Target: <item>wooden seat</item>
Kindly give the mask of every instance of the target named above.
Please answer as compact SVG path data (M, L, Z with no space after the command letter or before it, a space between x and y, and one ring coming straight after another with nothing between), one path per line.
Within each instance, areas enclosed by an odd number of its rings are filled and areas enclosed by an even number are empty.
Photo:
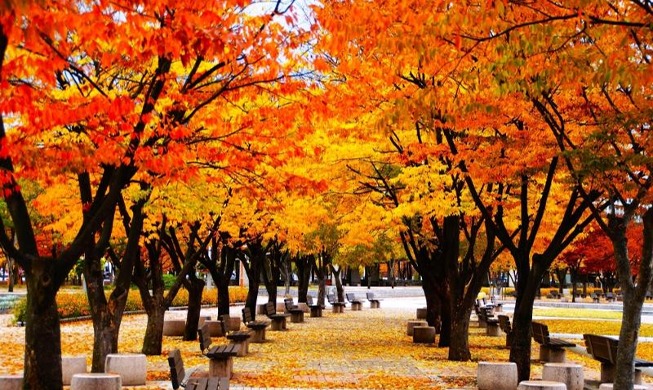
M191 380L186 386L186 390L225 390L229 389L229 382L227 378L210 377L208 378L200 378Z
M240 349L239 348L238 356L246 356L248 352L249 341L251 334L249 330L245 331L238 330L232 331L228 330L227 324L230 320L230 317L227 315L223 315L220 324L221 324L223 333L227 339L230 343L239 345Z
M271 326L271 330L276 331L285 330L287 329L286 324L286 320L291 314L279 313L276 312L276 307L274 302L268 302L266 305L266 315L272 322Z
M601 363L601 383L610 383L614 381L614 376L616 372L616 365L618 344L618 340L611 337L589 334L584 334L583 336L586 345L587 351L593 358ZM642 384L641 371L639 368L648 367L653 367L653 362L635 358L634 363L635 370L634 377L634 382L638 384Z
M509 317L505 315L498 315L499 326L502 331L506 334L506 347L510 347L511 346L512 336L512 328Z
M362 306L363 302L361 300L357 299L353 293L346 293L345 295L348 302L351 303L352 307L352 311L355 311L362 310Z
M370 308L380 308L380 305L381 299L375 298L374 293L370 292L367 292L366 295L368 302L370 302Z
M542 323L536 322L532 322L531 324L533 336L532 336L535 341L540 344L540 361L564 363L565 361L565 347L575 347L576 344L560 339L552 338L549 335L548 326Z
M180 387L186 387L188 381L191 377L194 374L195 370L189 370L188 372L185 370L181 354L179 349L173 349L169 354L168 358L168 362L170 369L170 377L172 388L176 390Z
M254 320L251 311L247 306L242 309L243 318L243 322L252 332L252 336L250 339L251 342L256 343L263 343L265 340L265 332L266 328L270 325L270 321L258 321Z
M291 314L291 322L295 323L299 323L304 322L304 311L294 304L292 298L284 298L285 311Z
M309 295L307 295L307 302L306 302L310 309L310 317L322 317L322 306L314 303L313 296Z
M337 300L334 294L327 294L327 301L332 305L332 309L333 313L343 313L344 309L345 306L346 308L346 304L345 302L341 302Z
M213 376L231 378L233 366L233 357L238 355L240 348L239 344L218 345L216 346L212 345L212 341L208 331L208 325L204 324L198 330L199 342L201 351L206 357L210 359L209 370L209 376Z

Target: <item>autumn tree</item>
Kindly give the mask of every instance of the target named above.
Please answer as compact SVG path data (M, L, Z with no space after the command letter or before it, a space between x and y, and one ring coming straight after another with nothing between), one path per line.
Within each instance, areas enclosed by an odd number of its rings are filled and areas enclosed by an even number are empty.
M3 101L3 163L5 199L16 227L18 247L3 235L2 244L26 272L28 295L26 338L25 382L28 388L60 388L61 370L57 311L53 296L82 253L97 252L106 241L114 213L123 189L140 169L174 176L177 167L188 159L174 157L183 150L184 141L192 132L196 139L226 139L225 134L215 133L216 123L201 118L202 112L225 94L277 81L289 74L287 66L296 65L294 48L299 44L300 28L290 34L273 19L289 10L287 5L274 4L270 12L250 13L240 4L150 4L144 8L126 4L96 2L88 6L75 2L39 3L26 5L30 10L17 18L15 12L2 17L2 80L6 97ZM17 184L18 168L21 176L53 181L65 174L79 176L83 220L79 232L69 245L53 259L39 256L26 203ZM229 160L221 145L213 144L201 149L202 157L217 165ZM221 123L226 119L238 129L250 129L260 122L218 118ZM232 146L246 142L241 132L227 133L241 138L231 140ZM292 90L291 83L285 83L282 90Z
M505 58L510 58L495 76L504 89L519 91L529 101L553 136L571 178L576 182L579 195L590 204L594 217L613 244L619 282L624 298L624 308L614 387L628 389L633 387L632 371L642 306L652 273L650 226L653 214L647 206L650 202L650 165L646 157L650 150L648 131L651 108L648 87L651 75L648 44L651 40L650 22L652 15L650 5L640 1L610 2L573 2L563 4L540 4L532 8L519 4L495 3L496 7L483 10L486 17L495 19L490 39L487 34L475 34L474 44L500 49ZM641 243L642 262L637 266L636 278L631 277L631 257L628 250L628 232L636 220L641 220L644 228ZM518 43L526 40L531 44L527 49ZM514 71L518 65L522 71L516 75Z

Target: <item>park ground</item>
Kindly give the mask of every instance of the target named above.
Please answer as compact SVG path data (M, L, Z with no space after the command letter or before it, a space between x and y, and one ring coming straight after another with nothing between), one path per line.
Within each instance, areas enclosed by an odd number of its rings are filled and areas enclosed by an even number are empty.
M419 288L372 288L376 295L383 298L380 309L370 309L367 304L362 311L334 314L327 307L322 318L306 318L305 323L287 325L290 330L282 332L267 331L267 342L263 344L250 344L250 354L234 359L234 375L231 381L231 390L270 389L451 389L474 388L477 361L508 361L509 350L505 346L505 337L488 337L483 330L472 324L470 330L471 362L451 362L446 360L448 349L430 345L412 344L412 338L406 335L406 321L415 318L416 309L426 304ZM148 357L148 384L134 389L171 389L166 356L171 349L181 349L185 367L197 367L201 370L208 370L208 360L200 354L198 341L183 341L178 337L164 337L163 355ZM0 373L20 373L23 361L24 328L12 326L9 314L0 317L0 329L3 358L0 362ZM85 320L62 323L62 349L64 355L86 355L90 366L93 333L91 321ZM147 319L144 314L126 315L121 328L120 353L139 353ZM584 354L582 335L571 330L559 336L575 341L580 346L567 352L567 360L583 365L588 389L594 389L599 375L599 364ZM542 363L537 360L539 352L538 345L534 342L531 379L541 378ZM169 311L166 318L185 318L185 310ZM217 317L217 308L204 308L202 314ZM231 307L231 316L240 316L242 305ZM366 288L347 289L362 298ZM643 322L653 322L653 318L645 314ZM214 338L213 343L225 343L224 338ZM652 382L653 378L645 374L644 382ZM504 306L509 313L511 305L509 299ZM598 305L597 307L610 309L612 305ZM264 303L268 298L262 295L259 300Z

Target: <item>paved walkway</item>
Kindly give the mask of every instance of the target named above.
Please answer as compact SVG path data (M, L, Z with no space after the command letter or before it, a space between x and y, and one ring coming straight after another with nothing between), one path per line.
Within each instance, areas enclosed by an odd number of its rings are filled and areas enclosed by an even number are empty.
M397 389L416 388L465 388L475 375L476 362L446 362L446 349L412 344L404 332L405 321L414 318L416 308L426 306L421 287L374 287L370 290L364 287L346 287L347 292L352 292L362 298L367 291L373 291L376 297L383 299L380 310L371 310L366 306L363 312L352 312L336 315L326 311L323 319L307 319L306 324L290 324L290 332L268 332L269 343L251 346L251 356L236 359L234 366L236 374L231 386L232 390L269 390L310 389L305 386L279 387L277 383L286 383L288 378L278 371L278 366L291 367L289 374L295 383L319 383L319 388L337 389L366 388L380 388L369 384L388 379L379 377L380 373L397 378L392 387ZM502 348L503 338L493 338L489 340L472 328L477 345L480 336L484 348L475 352L476 359L483 360L490 356L501 359L506 355L506 349ZM147 387L135 387L135 389L171 389L170 381L149 381ZM598 374L597 368L588 368L586 376L589 380L587 389L597 389L595 381ZM167 368L164 358L148 368L165 374ZM608 310L619 310L619 304L588 304L593 308ZM132 322L143 324L143 316L129 316L123 326L135 327ZM256 382L255 373L266 373L259 376L266 384L248 385L243 384ZM182 342L167 340L164 349L175 348ZM542 364L533 363L533 377L537 378ZM204 309L202 314L217 316L217 309ZM185 311L174 311L171 316L183 318ZM231 311L234 316L239 314L241 306L234 306ZM359 332L377 335L367 341L363 340L365 335ZM507 301L504 306L506 311L512 311L511 301ZM190 350L195 351L196 343L185 342ZM536 305L552 305L552 301L538 301ZM653 316L646 315L643 322L653 322ZM565 337L581 339L581 335L560 335ZM260 295L260 303L267 301L267 296ZM207 364L200 357L195 364ZM9 316L0 316L0 326L5 319ZM576 352L583 353L585 348L578 347ZM309 333L311 342L306 343ZM66 330L64 335L75 330Z

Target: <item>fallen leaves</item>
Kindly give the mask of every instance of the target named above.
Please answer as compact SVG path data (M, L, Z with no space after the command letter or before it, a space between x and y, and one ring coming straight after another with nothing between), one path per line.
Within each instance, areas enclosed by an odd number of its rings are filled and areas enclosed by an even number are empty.
M447 349L432 345L412 344L412 338L406 335L406 322L414 316L414 309L390 309L371 310L366 308L362 311L334 314L325 309L323 318L306 318L306 323L288 323L289 330L284 332L266 332L267 343L249 345L249 356L234 358L234 376L230 383L238 386L324 389L341 388L390 389L434 389L474 387L477 361L507 361L510 356L503 337L487 337L484 329L471 326L470 331L471 362L452 362L447 360ZM148 356L148 381L169 381L167 357L169 351L176 348L181 350L185 366L208 371L208 359L200 354L198 341L182 341L180 337L164 337L162 356ZM62 324L62 350L64 355L86 355L90 367L93 331L91 322L87 320ZM3 343L0 351L5 357L0 364L0 373L22 373L24 328L7 326L3 328ZM139 354L144 333L145 315L128 315L123 319L119 344L120 352ZM586 332L606 334L605 330L618 329L619 322L560 320L544 320L553 333L579 333ZM590 378L598 376L599 362L569 350L567 358L586 367L586 377ZM539 345L533 342L532 359L532 378L541 376L542 363L537 360ZM646 359L653 359L653 343L641 343L637 355ZM185 312L168 312L169 317L184 318ZM217 309L208 309L201 314L217 316ZM214 343L221 344L227 341L223 338L213 338ZM233 316L240 312L240 307L232 307ZM149 386L138 390L158 388ZM581 346L582 340L574 340Z

